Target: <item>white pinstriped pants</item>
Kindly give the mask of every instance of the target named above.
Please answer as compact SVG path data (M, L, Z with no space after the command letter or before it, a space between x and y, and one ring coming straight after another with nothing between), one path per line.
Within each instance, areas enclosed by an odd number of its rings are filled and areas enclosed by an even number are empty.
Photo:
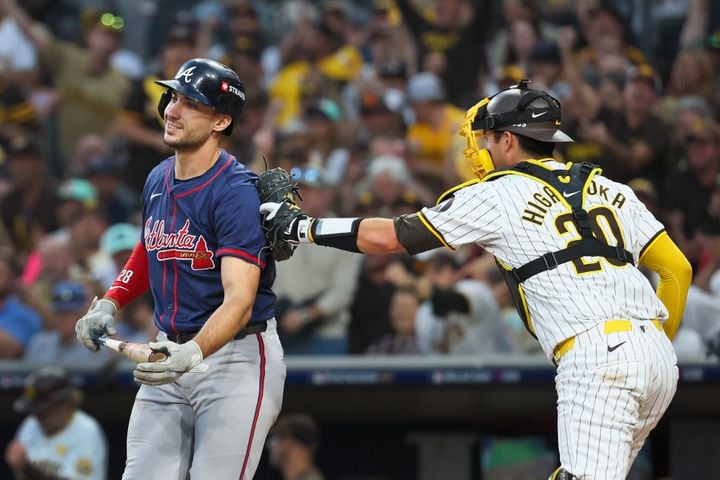
M650 431L654 428L668 407L676 391L678 378L677 360L671 343L667 336L650 321L633 321L631 331L604 334L604 323L576 336L574 347L561 358L556 374L556 388L558 396L558 438L561 466L580 480L617 480L624 479Z

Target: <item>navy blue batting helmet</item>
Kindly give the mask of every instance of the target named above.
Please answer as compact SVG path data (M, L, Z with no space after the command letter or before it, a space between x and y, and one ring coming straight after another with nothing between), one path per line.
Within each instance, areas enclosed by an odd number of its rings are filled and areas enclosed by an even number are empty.
M159 80L154 82L169 89L161 98L158 105L158 111L163 118L164 112L171 99L170 89L198 103L215 108L218 112L230 115L234 121L222 133L230 135L234 122L241 115L245 101L245 89L237 74L230 68L218 62L202 58L195 58L184 63L172 80Z

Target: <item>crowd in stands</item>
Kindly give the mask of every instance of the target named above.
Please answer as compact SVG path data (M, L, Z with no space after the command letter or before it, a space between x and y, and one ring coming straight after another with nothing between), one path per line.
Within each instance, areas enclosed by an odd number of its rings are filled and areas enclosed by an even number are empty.
M563 108L563 128L576 140L556 152L566 162L596 162L609 177L627 183L665 225L694 267L694 280L676 347L680 355L720 354L720 74L720 4L706 0L625 1L443 0L291 1L209 0L188 3L154 39L162 45L151 55L125 48L129 24L137 13L85 8L74 31L32 1L0 0L0 357L72 363L98 359L75 342L74 322L117 276L141 234L139 203L146 174L172 151L162 141L163 123L156 106L164 89L152 81L172 77L185 59L211 57L237 70L248 93L243 115L223 147L255 172L278 165L292 172L301 187L300 207L312 216L393 216L431 205L444 190L474 177L462 153L464 143L458 132L468 106L524 78L558 98ZM278 322L287 354L455 355L539 353L539 347L525 330L492 258L479 247L388 257L352 254L313 245L298 249L292 259L277 264ZM117 331L122 339L144 341L154 338L152 296L144 296L123 310Z

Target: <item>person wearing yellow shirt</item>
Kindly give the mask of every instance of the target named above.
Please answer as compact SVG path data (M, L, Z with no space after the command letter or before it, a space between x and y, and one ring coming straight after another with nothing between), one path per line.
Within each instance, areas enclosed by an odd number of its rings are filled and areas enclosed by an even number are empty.
M349 44L342 44L342 40L325 24L321 23L306 23L299 26L296 34L295 45L299 52L299 59L284 66L278 73L269 90L270 99L282 102L282 109L278 116L278 124L282 127L299 118L303 111L301 104L304 92L308 90L309 85L318 74L331 83L342 84L351 80L360 72L363 63L361 55L357 48Z
M455 168L454 156L462 152L462 138L458 135L459 127L465 117L464 112L445 100L445 94L440 78L431 72L421 72L410 78L407 88L407 95L416 119L409 127L406 134L413 156L411 164L414 172L420 179L439 190L444 190L448 185L457 183L457 174Z

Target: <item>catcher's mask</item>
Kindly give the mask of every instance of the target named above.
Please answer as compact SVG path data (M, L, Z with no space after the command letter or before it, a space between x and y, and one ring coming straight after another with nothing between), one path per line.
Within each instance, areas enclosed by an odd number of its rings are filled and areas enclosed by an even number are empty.
M203 105L213 107L217 112L230 115L233 122L222 132L226 135L230 135L235 122L241 115L245 102L245 89L236 72L221 63L202 58L195 58L184 63L172 80L157 80L156 83L167 88L166 92L162 95L158 105L158 112L163 119L165 110L171 99L171 89Z
M521 80L518 84L510 87L482 100L467 110L465 119L460 128L460 135L465 137L466 143L464 154L477 178L482 178L488 173L496 168L490 153L486 148L480 148L477 138L483 138L488 131L508 131L547 143L564 142L573 142L574 140L561 130L561 110L560 103L546 92L527 88L530 80Z

